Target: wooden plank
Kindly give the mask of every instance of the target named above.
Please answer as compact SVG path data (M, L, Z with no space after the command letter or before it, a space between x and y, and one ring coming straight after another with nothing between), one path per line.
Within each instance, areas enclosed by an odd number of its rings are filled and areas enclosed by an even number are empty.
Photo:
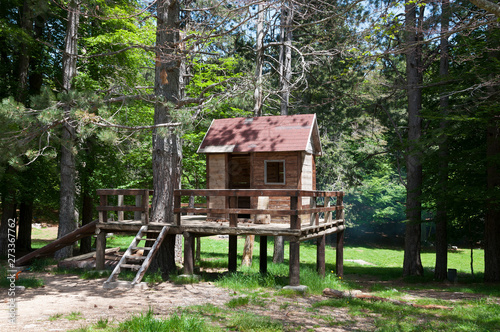
M16 260L16 266L21 266L26 264L35 258L48 256L52 254L56 251L66 246L71 245L76 241L81 238L92 235L95 233L96 228L98 221L96 220L88 224L79 228L56 240L39 249L36 250Z
M295 196L293 195L312 197L335 197L344 193L342 192L335 192L306 190L284 189L197 189L193 190L185 189L179 189L174 191L174 195L183 196L192 196L190 195L199 196L246 196L250 197L265 196Z
M249 209L231 208L227 209L207 208L178 208L174 209L174 213L184 213L207 214L264 214L268 214L280 216L284 216L297 215L309 212L303 212L299 210L285 210L263 209Z
M62 262L66 262L82 260L92 258L96 256L96 251L89 253L67 258L62 260ZM117 247L113 248L107 249L105 251L105 254L115 253L119 252L120 248L121 247Z
M109 196L110 195L126 195L130 196L141 195L143 194L144 190L148 190L149 194L153 194L153 191L148 189L98 189L97 188L96 193L98 196L105 195Z
M293 229L300 229L300 224L299 219L297 214L295 214L290 216L290 228ZM296 196L291 196L290 199L290 208L293 212L295 210L296 212L298 205L298 197Z
M106 206L100 205L102 206L97 206L96 209L98 211L141 211L141 212L145 210L143 206L138 207L136 206L127 205L123 206L110 206L104 205ZM104 197L106 196L102 196L100 197Z
M103 210L104 211L100 211L99 208L100 207L97 207L97 211L99 211L98 215L99 217L99 222L102 223L107 222L107 212ZM107 206L107 196L103 195L101 195L100 198L100 206Z
M141 218L141 222L146 225L149 224L149 194L148 190L144 190L142 195L142 199L141 206L143 210L142 211Z

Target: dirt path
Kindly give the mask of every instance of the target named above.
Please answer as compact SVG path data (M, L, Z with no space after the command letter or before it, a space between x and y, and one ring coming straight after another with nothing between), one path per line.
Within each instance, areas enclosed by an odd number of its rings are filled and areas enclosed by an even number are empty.
M0 315L0 331L64 331L92 325L102 319L117 322L122 322L134 314L145 313L151 307L159 317L168 315L185 306L207 304L223 307L236 295L235 291L216 287L209 282L185 285L178 285L168 282L143 290L137 289L129 290L121 289L105 290L101 287L105 279L84 280L72 275L54 275L42 273L36 276L45 279L45 287L26 290L17 295L17 321L15 325L7 323L7 290L3 289L0 293L5 308ZM325 299L321 296L312 296L288 298L272 296L265 300L267 305L248 305L244 309L260 315L264 315L283 322L286 327L298 330L333 331L370 330L371 323L361 319L354 322L347 308L318 308L314 314L309 311L313 303ZM347 322L340 327L331 327L325 320L313 318L317 315L335 317L336 321ZM79 312L78 320L69 320L68 315Z

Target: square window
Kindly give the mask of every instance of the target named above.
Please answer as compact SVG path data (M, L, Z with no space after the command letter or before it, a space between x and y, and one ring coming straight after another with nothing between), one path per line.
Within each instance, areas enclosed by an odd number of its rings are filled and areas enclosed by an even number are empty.
M285 161L283 160L268 160L270 161L265 161L265 184L285 184Z

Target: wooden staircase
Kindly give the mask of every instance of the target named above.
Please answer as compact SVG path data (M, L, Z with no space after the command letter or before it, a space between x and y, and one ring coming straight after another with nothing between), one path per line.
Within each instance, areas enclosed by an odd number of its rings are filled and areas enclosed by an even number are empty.
M156 230L149 230L147 225L143 225L140 229L128 248L116 266L108 279L104 284L103 287L109 289L119 286L132 288L140 283L159 248L167 233L169 228L168 226L164 226L160 231ZM120 282L116 279L124 267L133 271L137 271L135 278L130 282ZM151 242L154 241L154 243L151 247L147 247L146 243ZM140 252L142 249L142 255L132 254L135 251ZM144 242L143 246L139 246L139 242ZM151 234L157 234L156 238L152 237Z

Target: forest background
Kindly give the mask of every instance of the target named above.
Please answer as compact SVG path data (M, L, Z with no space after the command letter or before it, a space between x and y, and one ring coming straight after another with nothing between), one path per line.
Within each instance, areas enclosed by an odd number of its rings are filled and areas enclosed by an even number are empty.
M17 251L30 251L31 222L59 219L59 236L95 219L96 188L154 188L157 193L179 187L189 189L204 188L206 180L204 155L195 153L212 120L218 118L317 113L324 154L317 161L318 190L345 190L346 218L351 235L366 227L384 225L405 239L404 275L423 275L420 253L423 244L436 249L435 278L446 278L448 245L453 244L485 248L485 281L500 281L500 112L499 101L500 65L499 5L488 1L419 1L399 2L377 1L196 1L158 0L154 2L83 0L4 0L0 9L0 189L3 219L0 229L0 254L7 254L7 220L15 217L19 225L16 245ZM153 219L168 216L169 200L153 203ZM71 247L58 253L59 257L71 256ZM82 242L82 251L90 250L90 242ZM157 189L168 181L174 187ZM159 170L158 163L171 166Z

